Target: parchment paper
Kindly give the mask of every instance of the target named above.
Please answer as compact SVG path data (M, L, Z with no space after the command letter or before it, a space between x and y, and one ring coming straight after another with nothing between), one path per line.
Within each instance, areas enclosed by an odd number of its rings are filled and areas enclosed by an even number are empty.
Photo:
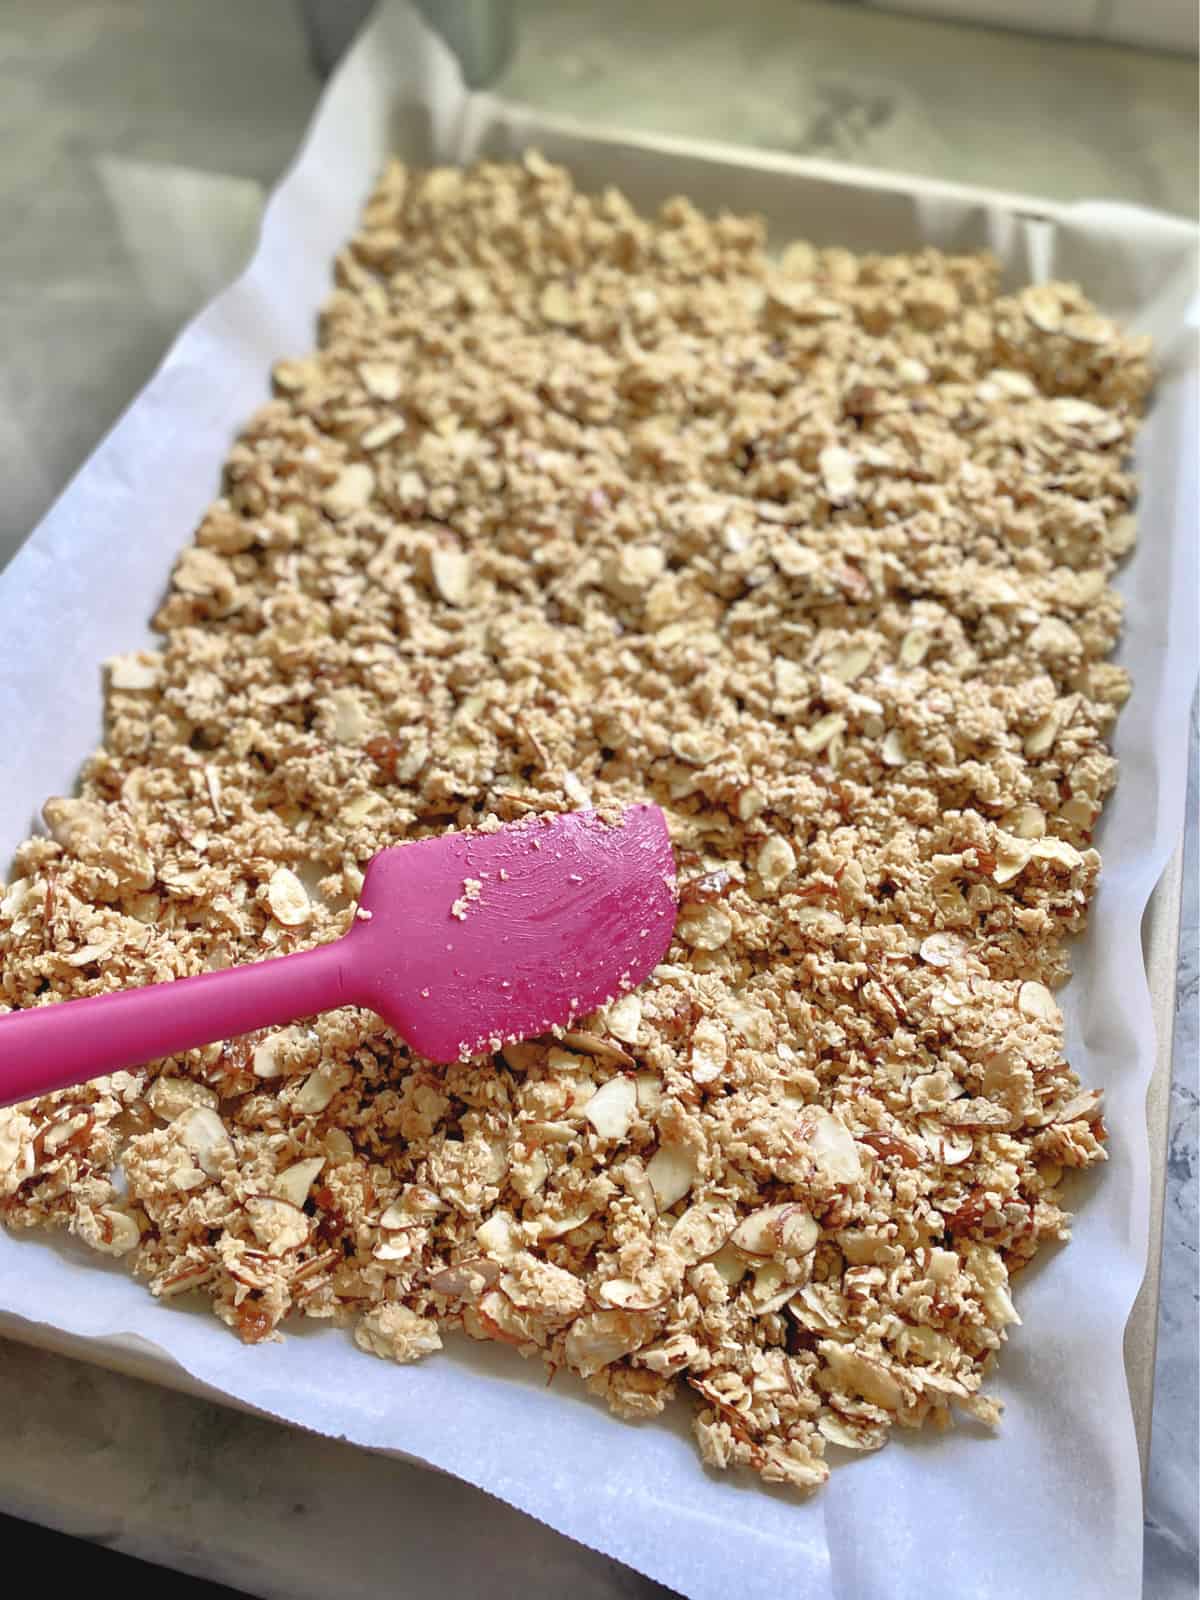
M1105 869L1090 935L1075 950L1076 975L1064 996L1073 1060L1107 1094L1112 1160L1081 1192L1075 1242L1020 1277L1015 1297L1025 1325L1012 1331L996 1389L1008 1411L995 1440L968 1423L946 1437L901 1437L878 1455L846 1462L811 1502L701 1469L681 1404L668 1421L635 1427L615 1420L567 1380L546 1391L542 1374L504 1352L459 1342L442 1358L399 1369L360 1354L340 1331L297 1332L280 1345L246 1349L210 1317L160 1305L119 1272L39 1239L19 1241L0 1231L0 1316L51 1342L62 1332L96 1340L105 1351L166 1353L197 1381L233 1400L309 1428L449 1470L692 1597L998 1600L1043 1592L1130 1600L1140 1591L1142 1498L1122 1354L1122 1330L1145 1267L1149 1193L1144 1104L1155 1052L1138 928L1148 898L1182 826L1187 709L1196 671L1197 237L1188 225L1136 209L1091 203L1067 208L754 153L598 134L464 93L452 60L402 3L385 6L328 91L298 162L271 202L251 268L184 333L155 377L10 566L0 587L1 858L30 830L43 798L68 789L101 729L101 660L142 643L174 558L217 488L217 471L236 427L267 394L271 362L309 349L334 250L350 231L374 174L392 150L414 161L516 153L529 141L570 166L585 187L617 182L643 206L682 191L704 205L763 209L775 235L874 248L991 246L1012 282L1057 275L1078 278L1103 308L1156 335L1163 378L1142 446L1141 543L1121 582L1129 610L1121 655L1137 685L1116 734L1124 773L1100 833Z

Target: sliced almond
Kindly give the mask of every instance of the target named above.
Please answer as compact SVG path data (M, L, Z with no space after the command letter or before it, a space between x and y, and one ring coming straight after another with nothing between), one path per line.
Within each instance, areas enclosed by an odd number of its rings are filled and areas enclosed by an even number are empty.
M769 1256L777 1253L793 1257L803 1256L814 1248L820 1236L819 1226L808 1212L798 1205L787 1203L761 1208L744 1218L733 1232L732 1242L748 1256Z
M329 1164L332 1167L342 1166L354 1159L355 1151L353 1143L348 1134L342 1129L334 1128L325 1133L324 1143Z
M400 418L390 418L377 423L363 432L359 439L359 447L366 452L372 452L379 449L404 433L406 428L404 420Z
M727 1204L716 1202L702 1202L691 1206L685 1211L671 1229L670 1242L672 1249L687 1266L713 1256L728 1242L735 1217Z
M1031 803L1027 803L1015 808L1004 817L1005 828L1020 839L1030 839L1040 837L1046 833L1046 816L1040 807Z
M788 840L779 835L771 835L760 847L755 862L756 870L765 888L774 893L796 868L795 851Z
M796 1285L788 1279L785 1269L779 1263L769 1261L755 1269L752 1283L749 1288L749 1298L757 1315L763 1316L778 1310L788 1302L795 1293Z
M218 1178L234 1158L234 1149L229 1133L217 1112L209 1107L198 1104L183 1112L172 1124L182 1143L208 1177Z
M997 830L995 853L996 861L992 874L993 879L999 886L1012 881L1022 872L1032 859L1032 841L1020 839L1001 830Z
M408 1233L397 1232L382 1239L376 1244L372 1252L375 1259L382 1261L405 1261L411 1259L414 1253L414 1242Z
M909 630L901 640L898 651L898 660L901 667L911 670L922 663L933 643L931 635L924 629L916 627Z
M847 718L840 713L826 713L808 727L796 729L795 740L798 747L805 755L814 756L819 754L827 748L836 737L843 733L847 725Z
M864 673L870 665L874 657L874 649L870 644L858 643L846 646L822 659L820 665L822 670L844 683L852 683Z
M720 1078L726 1066L728 1057L728 1041L722 1028L710 1019L702 1019L693 1030L691 1045L691 1070L693 1079L700 1084L713 1082Z
M747 822L762 813L766 805L766 797L761 790L750 784L739 792L736 804L737 815L740 821Z
M981 1298L995 1325L1001 1329L1009 1325L1020 1325L1021 1319L1017 1313L1010 1294L1007 1267L999 1252L991 1246L971 1243L966 1246L965 1257L967 1269L980 1285Z
M632 1067L635 1063L634 1058L613 1040L588 1032L572 1030L563 1034L562 1042L570 1049L611 1064Z
M544 1153L540 1150L535 1150L523 1161L515 1162L509 1176L509 1182L516 1193L523 1199L528 1199L541 1190L549 1174L549 1163Z
M838 1387L861 1396L871 1404L889 1411L899 1410L903 1403L903 1391L893 1376L881 1362L869 1359L853 1349L830 1340L820 1342L818 1349Z
M688 905L680 915L677 925L677 932L682 940L693 948L710 951L720 948L731 939L734 928L732 918L720 905L714 904Z
M731 1287L739 1283L748 1270L746 1258L731 1242L720 1249L711 1259L711 1263L725 1283Z
M634 1079L639 1109L650 1118L656 1116L661 1107L664 1091L661 1078L655 1073L641 1072L636 1074Z
M1058 333L1062 328L1064 316L1060 293L1054 285L1033 285L1023 291L1020 297L1021 307L1030 322L1041 332L1052 335Z
M1052 1023L1058 1025L1062 1020L1060 1009L1051 990L1040 982L1029 980L1021 984L1018 993L1018 1008L1023 1015L1030 1019Z
M817 1421L818 1429L825 1439L839 1447L857 1451L871 1451L879 1448L886 1442L887 1434L885 1428L867 1423L853 1423L831 1409L820 1412Z
M669 1295L661 1286L641 1284L631 1279L617 1277L606 1281L596 1290L596 1298L604 1305L635 1312L647 1312L661 1309L669 1302Z
M697 1176L697 1168L695 1158L691 1151L681 1146L663 1145L646 1164L646 1175L653 1189L659 1212L666 1211L689 1192Z
M974 1144L971 1135L963 1129L946 1127L932 1119L920 1120L918 1125L923 1141L933 1160L941 1166L952 1166L961 1164L970 1158L974 1150Z
M1024 741L1024 751L1027 756L1035 758L1045 755L1052 749L1064 724L1066 708L1063 702L1058 702L1038 723Z
M354 690L347 688L339 688L332 693L330 700L333 710L333 739L340 744L359 744L365 737L369 728L369 723L360 698Z
M806 1146L817 1168L831 1182L838 1185L854 1184L862 1179L862 1166L856 1143L841 1119L833 1113L817 1107L809 1107L800 1115L797 1129L798 1137Z
M702 730L688 730L675 735L671 741L672 752L680 760L692 766L703 767L718 760L727 748L726 740L718 733Z
M303 1206L313 1182L326 1163L324 1156L302 1159L278 1174L272 1186L272 1194L276 1197L287 1201L298 1208Z
M138 1223L128 1212L112 1207L102 1207L97 1214L100 1225L102 1242L94 1245L103 1253L118 1257L130 1253L140 1242L141 1235Z
M631 1156L612 1169L613 1175L626 1191L636 1202L647 1216L652 1218L657 1215L657 1204L653 1190L640 1157Z
M488 1289L495 1285L501 1271L500 1264L484 1257L452 1266L432 1275L428 1281L431 1291L449 1298L475 1301Z
M288 927L304 926L311 918L312 908L308 893L297 875L286 867L278 867L272 874L267 886L267 902L272 914L278 922Z
M347 1063L331 1063L322 1064L308 1076L292 1103L295 1110L303 1115L317 1115L325 1110L339 1091L351 1078L351 1069Z
M608 1080L588 1101L583 1114L602 1139L617 1141L625 1138L635 1118L637 1110L637 1091L634 1083L630 1078L619 1077Z
M283 1063L285 1050L292 1044L294 1036L291 1030L283 1030L267 1035L255 1046L251 1059L251 1069L255 1077L264 1080L273 1080L285 1076L285 1068Z
M155 1114L167 1121L172 1121L193 1108L202 1107L215 1111L218 1104L217 1092L207 1085L185 1078L164 1075L154 1080L143 1096Z
M639 996L631 994L623 997L609 1007L607 1020L608 1030L617 1038L628 1044L635 1044L639 1036L643 1012L643 1005Z

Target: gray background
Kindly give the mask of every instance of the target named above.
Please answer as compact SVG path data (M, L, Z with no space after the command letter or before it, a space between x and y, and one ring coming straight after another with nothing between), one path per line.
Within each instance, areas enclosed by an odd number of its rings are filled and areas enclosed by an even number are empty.
M0 13L0 405L0 565L149 375L183 320L237 271L252 247L264 195L291 158L320 90L298 7L285 0L6 0ZM516 0L514 52L497 87L506 96L599 122L745 143L1060 198L1119 198L1196 215L1196 73L1192 61L1079 41L1048 41L799 0L575 0ZM656 1586L456 1482L0 1341L0 1509L262 1594L430 1595L461 1587L474 1594L646 1595ZM1147 1596L1175 1600L1197 1594L1197 960L1195 716L1154 1437L1147 1511Z

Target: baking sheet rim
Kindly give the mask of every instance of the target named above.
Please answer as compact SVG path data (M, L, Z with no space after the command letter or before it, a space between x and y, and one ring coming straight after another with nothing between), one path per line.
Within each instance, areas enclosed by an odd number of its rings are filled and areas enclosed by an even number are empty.
M1125 1369L1144 1482L1148 1468L1159 1297L1174 1018L1175 977L1182 898L1182 845L1178 845L1147 902L1141 934L1155 1031L1155 1065L1145 1093L1150 1171L1150 1211L1146 1270L1126 1323L1123 1346ZM819 179L850 189L870 188L932 200L944 199L1002 209L1020 220L1049 224L1069 222L1078 203L1053 201L1019 193L730 144L592 124L569 116L550 114L489 94L476 92L467 103L534 119L545 133L583 137L595 143L691 157L740 167ZM81 1336L0 1310L0 1336L202 1398L303 1431L309 1431L200 1382L166 1354L134 1338ZM170 361L177 344L214 301L212 297L180 329L155 373L131 400L131 406ZM293 159L265 199L264 212L298 165L314 128L311 122ZM1189 231L1186 219L1140 207L1126 208ZM368 1451L431 1465L404 1452L360 1446ZM89 464L90 455L61 491L65 495Z

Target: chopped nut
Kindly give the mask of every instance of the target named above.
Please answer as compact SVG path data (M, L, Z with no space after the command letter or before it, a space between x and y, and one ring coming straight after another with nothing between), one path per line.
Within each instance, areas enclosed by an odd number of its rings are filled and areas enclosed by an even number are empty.
M114 657L106 663L110 687L114 690L127 691L144 691L157 687L162 678L162 657L154 652L142 651Z
M339 689L330 697L334 712L333 737L338 744L356 744L361 742L367 733L369 725L360 700L353 690Z
M470 559L464 552L450 548L438 547L431 554L431 567L434 586L438 594L448 605L461 606L467 602L470 586Z
M389 363L368 361L359 364L359 374L364 387L372 397L390 403L398 398L402 389L402 375L399 368Z
M389 1303L370 1310L360 1320L355 1330L355 1340L359 1347L370 1353L402 1363L411 1363L443 1348L435 1320L418 1315L403 1305Z
M835 505L845 504L854 496L857 486L857 461L851 452L839 446L829 446L820 453L819 470L827 497Z
M547 322L559 325L570 325L577 320L577 314L570 297L564 285L557 281L551 281L542 291L539 301L539 309L542 316Z
M322 500L323 507L329 516L338 522L365 508L371 500L375 487L375 475L371 468L363 463L352 463L341 471L334 482L326 491Z
M246 1212L255 1236L267 1247L270 1256L279 1256L305 1243L309 1235L309 1221L303 1212L294 1204L284 1199L271 1196L254 1196L246 1201Z
M733 924L731 918L720 906L712 904L685 907L678 921L677 930L680 937L689 945L699 950L716 950L729 941L733 933Z

